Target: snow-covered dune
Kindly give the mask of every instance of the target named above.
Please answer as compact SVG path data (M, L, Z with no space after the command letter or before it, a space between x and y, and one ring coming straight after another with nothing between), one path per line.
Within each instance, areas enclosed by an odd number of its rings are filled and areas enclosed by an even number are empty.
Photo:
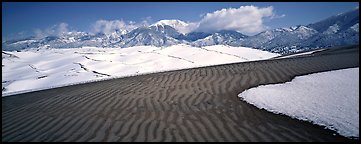
M282 84L267 85L249 89L243 92L239 95L243 100L260 108L276 113L281 113L299 119L309 121L316 124L325 126L330 129L336 130L340 134L347 137L359 137L359 68L341 69L340 70L318 73L297 77L290 82Z
M156 72L220 64L258 60L267 59L280 55L272 53L244 47L233 47L220 45L198 48L182 44L168 47L139 46L126 48L97 48L93 47L62 49L29 49L19 52L15 52L3 51L2 56L2 94L4 96L16 93L43 89L90 81L133 75Z

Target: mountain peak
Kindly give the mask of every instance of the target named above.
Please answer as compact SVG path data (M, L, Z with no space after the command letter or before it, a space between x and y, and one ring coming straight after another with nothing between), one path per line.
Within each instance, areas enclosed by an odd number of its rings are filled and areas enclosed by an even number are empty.
M340 28L340 30L344 30L351 26L352 26L359 22L359 10L358 8L350 11L333 16L330 17L318 22L307 25L307 26L316 30L320 32L324 32L325 31L331 26L337 24Z
M189 24L185 22L180 20L173 19L171 20L161 20L151 25L150 26L150 27L155 26L161 26L163 27L167 25L168 26L170 26L177 30L179 32L184 34L189 32L188 27L190 26Z
M182 26L186 26L189 25L185 22L180 20L173 19L171 20L161 20L151 25L152 26L156 26L160 25L162 26L166 25L171 26L175 28L176 27Z

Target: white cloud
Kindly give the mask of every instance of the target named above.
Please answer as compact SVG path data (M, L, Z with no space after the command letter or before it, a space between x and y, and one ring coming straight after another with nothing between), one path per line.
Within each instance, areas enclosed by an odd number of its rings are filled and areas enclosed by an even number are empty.
M36 36L36 37L41 38L48 36L60 36L61 34L69 32L68 25L67 23L61 23L54 25L51 27L47 28L44 30L36 29L34 32Z
M59 34L63 33L67 33L69 31L68 28L68 24L66 23L60 23L57 28L57 33Z
M280 15L275 15L271 16L271 19L280 18L282 18L286 16L287 15L284 14Z
M106 34L110 34L115 31L118 30L122 32L125 32L130 31L138 27L144 26L148 26L150 17L148 17L142 21L138 23L131 21L126 22L122 20L99 20L95 22L96 23L92 25L92 32L97 33L101 32L102 33Z
M254 6L242 6L238 8L231 8L218 10L210 13L201 14L201 20L194 22L184 22L187 23L176 28L179 32L183 33L187 33L195 31L212 32L223 30L235 30L244 34L252 35L258 33L267 29L268 27L264 24L264 20L271 20L277 18L281 18L285 16L284 14L280 15L276 15L273 10L272 6L262 8ZM128 32L139 27L145 27L149 26L152 19L151 17L144 17L140 22L130 21L126 22L122 20L99 20L91 25L91 32L96 33L104 33L108 35L117 30L118 30L124 33ZM60 23L44 30L36 29L35 33L38 38L40 38L51 35L58 36L64 33L69 32L68 23Z
M149 26L152 21L153 21L151 16L147 16L149 17L141 18L143 19L140 24L137 24L144 27Z
M126 23L124 21L120 20L109 21L105 20L98 20L98 22L97 20L93 26L93 31L96 33L101 32L107 34L109 34L118 29L119 30L125 30L126 28Z
M222 30L235 30L242 33L247 34L253 34L258 33L266 29L266 27L263 22L263 19L270 18L270 19L284 17L285 15L278 16L274 14L272 6L261 8L254 6L242 6L238 8L231 8L218 10L214 12L205 14L205 15L199 22L199 26L196 31L200 31L211 32Z
M188 22L186 23L188 24L183 27L178 27L180 28L176 29L182 33L185 33L183 34L188 33L194 31L199 27L199 23L197 22Z
M45 36L45 35L42 30L38 29L37 29L35 30L34 31L35 35L37 38L41 38Z
M218 10L210 13L204 13L200 14L201 20L194 22L186 22L182 25L172 26L183 34L195 31L212 32L223 30L235 30L244 34L252 35L263 31L270 28L264 24L264 20L270 20L285 17L285 14L280 15L276 15L274 11L272 6L262 8L250 5L252 6L241 6L238 8L231 8ZM101 20L97 21L94 27L94 32L102 32L108 34L116 30L117 29L129 31L138 27L143 26L149 26L152 19L151 17L145 17L141 22L137 23L133 21L130 21L127 23L122 20L115 20L111 21Z

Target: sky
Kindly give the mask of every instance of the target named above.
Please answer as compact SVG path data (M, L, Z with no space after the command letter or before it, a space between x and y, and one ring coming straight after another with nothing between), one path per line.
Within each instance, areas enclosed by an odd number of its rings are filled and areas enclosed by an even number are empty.
M160 20L167 19L176 19L184 21L191 25L183 28L187 31L213 31L223 29L236 30L248 35L253 35L265 30L283 27L288 27L298 25L305 25L319 21L334 15L352 10L359 6L359 2L256 2L2 2L2 33L3 39L9 39L29 36L30 35L43 35L52 34L65 31L82 31L89 32L110 31L117 28L132 29L141 25L149 25Z

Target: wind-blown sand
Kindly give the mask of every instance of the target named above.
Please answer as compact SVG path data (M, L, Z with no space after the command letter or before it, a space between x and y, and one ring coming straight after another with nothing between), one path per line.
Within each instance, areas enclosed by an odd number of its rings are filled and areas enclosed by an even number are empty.
M257 108L240 100L237 95L246 89L260 85L290 81L295 76L344 68L359 67L359 46L320 51L310 54L313 56L301 56L296 58L276 59L261 61L231 64L158 73L123 78L58 88L10 96L2 98L2 141L354 141L341 136L332 131L319 126L282 115L278 115Z

